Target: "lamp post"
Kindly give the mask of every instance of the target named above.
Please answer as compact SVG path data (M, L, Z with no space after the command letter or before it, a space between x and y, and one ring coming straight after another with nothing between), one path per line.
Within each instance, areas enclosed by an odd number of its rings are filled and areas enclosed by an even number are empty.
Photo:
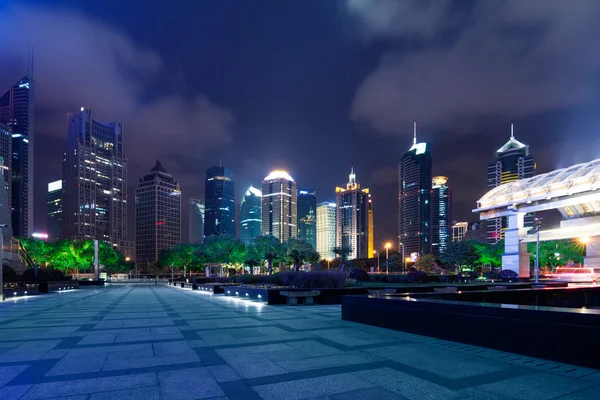
M389 250L391 247L391 242L390 244L389 242L385 244L386 254L386 274L389 274Z
M535 282L537 285L539 282L539 253L540 233L540 226L536 226L536 251L535 268L534 272Z
M374 250L373 253L376 254L377 254L377 271L379 274L380 270L380 256L378 251Z
M8 227L8 225L6 224L0 224L0 301L4 301L3 278L3 228Z
M398 243L400 244L402 253L403 266L402 267L402 273L405 273L406 267L405 254L405 250L404 246L402 242Z
M327 268L329 271L330 267L330 263L332 259L330 257L328 259L327 257L327 262L328 268Z

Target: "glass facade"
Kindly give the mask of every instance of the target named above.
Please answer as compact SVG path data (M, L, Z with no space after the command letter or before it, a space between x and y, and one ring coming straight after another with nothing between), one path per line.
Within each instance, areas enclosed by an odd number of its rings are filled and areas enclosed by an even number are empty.
M370 242L372 247L372 235L369 228L372 224L372 204L370 201L369 189L361 189L352 170L347 184L345 189L340 187L336 188L336 247L347 247L352 250L348 257L349 259L364 258L371 258L373 253L369 254Z
M242 198L240 209L240 240L247 245L251 245L254 241L256 237L260 236L261 232L261 201L262 195L261 191L251 186L246 192Z
M298 190L298 238L309 243L316 249L316 204L317 206L316 197L316 190Z
M195 244L202 244L204 241L204 230L205 208L204 202L201 200L193 198L190 198L189 211L189 242Z
M337 208L336 203L330 202L325 202L317 204L316 233L316 250L320 255L322 259L332 259L336 257L332 250L336 247L336 212Z
M207 171L205 185L205 209L204 232L205 237L223 235L236 236L235 217L235 202L234 179L233 173L230 169L219 166L212 166Z
M291 238L297 238L297 223L298 219L297 210L297 191L296 184L292 178L287 172L281 171L273 171L262 181L261 218L261 235L271 235L279 239L282 243Z
M33 150L34 130L33 107L33 81L25 76L0 96L0 123L10 126L12 131L11 156L5 160L10 160L10 167L11 187L9 191L11 198L11 220L14 236L27 237L32 233L33 221Z
M455 222L452 227L452 241L455 242L459 242L463 240L464 240L468 227L468 222Z
M63 194L62 189L62 180L58 180L49 183L47 191L47 232L50 240L54 241L60 239L62 235L62 198Z
M431 204L431 253L439 259L440 255L443 254L452 240L452 191L447 185L448 178L441 176L435 176L432 181Z
M155 166L139 182L136 192L135 204L136 212L136 261L143 265L157 261L161 250L165 250L181 243L181 193L179 185L170 174L169 175L158 160Z
M413 146L402 157L399 164L398 183L398 241L403 244L406 257L415 253L419 255L431 253L431 203L432 175L432 161L429 146L425 143L416 143L416 137Z
M68 116L68 139L63 154L63 237L71 239L93 239L105 241L117 247L125 253L132 244L127 239L128 226L127 221L127 161L123 148L123 129L121 121L106 124L93 119L91 110L82 108L79 112Z
M488 164L487 171L487 187L492 188L507 183L513 182L522 179L529 178L534 176L536 167L534 159L529 153L529 146L522 143L515 139L511 128L511 136L509 140L506 144L496 151L496 161ZM487 241L492 244L495 244L503 238L503 233L507 226L506 218L496 218L487 220ZM526 214L524 222L525 229L533 227L535 217L534 214Z

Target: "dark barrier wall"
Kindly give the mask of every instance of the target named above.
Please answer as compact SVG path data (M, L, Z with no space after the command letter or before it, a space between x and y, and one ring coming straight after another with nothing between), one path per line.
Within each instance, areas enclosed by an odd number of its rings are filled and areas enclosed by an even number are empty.
M345 320L475 345L536 357L593 368L600 368L600 360L597 349L598 338L600 338L600 310L587 310L583 312L571 309L491 304L480 304L438 300L426 300L410 301L400 298L371 298L367 296L344 296L342 303L342 319Z

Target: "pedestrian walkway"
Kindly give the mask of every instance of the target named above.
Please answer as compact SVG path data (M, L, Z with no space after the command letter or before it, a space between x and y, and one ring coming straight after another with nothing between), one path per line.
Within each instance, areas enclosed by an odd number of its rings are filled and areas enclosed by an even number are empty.
M133 285L72 291L0 303L0 399L144 399L261 399L278 400L315 399L328 400L455 399L558 399L565 400L600 399L600 372L512 354L342 321L339 306L271 306L160 285ZM511 332L498 332L498 340L510 340Z

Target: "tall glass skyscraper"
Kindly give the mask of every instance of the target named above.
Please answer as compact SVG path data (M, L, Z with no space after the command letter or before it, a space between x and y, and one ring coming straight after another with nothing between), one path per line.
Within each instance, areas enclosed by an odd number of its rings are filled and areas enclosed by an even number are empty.
M71 239L95 239L105 241L119 248L124 254L129 252L133 245L127 238L127 160L123 148L123 128L121 122L103 123L93 119L91 110L82 107L80 111L68 116L68 138L63 155L63 237Z
M195 244L202 244L204 241L204 230L205 210L205 206L203 201L195 198L190 198L189 211L189 242Z
M62 199L63 195L62 190L62 180L59 180L48 183L47 196L47 232L50 240L54 241L60 239L62 235Z
M136 212L136 261L142 265L157 261L161 250L165 250L181 243L181 193L179 185L163 167L158 160L155 166L140 180L136 192L135 204Z
M8 213L8 217L1 222L0 223L9 225L12 228L11 207L12 209L12 198L11 194L12 190L12 176L11 172L12 164L12 128L9 126L4 124L0 124L0 155L1 159L0 164L0 168L2 172L4 187L3 191L6 195L6 199L2 198L0 201L6 209Z
M212 166L207 171L205 185L205 210L204 233L205 237L212 236L227 235L236 236L235 221L235 201L234 178L232 171L230 169L220 166Z
M444 253L448 246L452 241L452 191L447 185L448 178L443 176L435 176L432 181L431 204L431 253L439 259L440 255Z
M298 238L309 243L316 249L316 190L298 190L298 203L297 207L298 211Z
M10 126L12 131L11 155L11 165L10 169L11 179L11 217L14 236L27 237L32 233L33 223L33 160L34 133L33 100L34 91L33 80L28 77L24 77L6 91L0 97L0 123Z
M271 235L284 242L291 238L297 238L297 191L296 184L290 175L284 171L273 171L262 181L261 222L261 235Z
M247 245L251 245L254 241L256 237L260 236L261 232L261 201L262 195L261 191L251 186L246 192L242 198L240 208L240 240Z
M488 164L487 171L487 187L492 188L507 183L534 176L536 167L534 159L529 153L529 146L522 143L515 139L514 134L513 127L511 124L511 135L508 142L495 152L496 161ZM503 238L503 231L507 226L505 218L496 218L487 220L487 242L494 244ZM531 228L535 219L534 214L527 214L525 217L525 228Z
M406 256L419 255L431 253L431 228L430 223L431 217L432 161L429 146L425 143L417 143L415 126L415 135L412 147L402 157L399 164L398 185L398 241L403 244Z
M360 185L356 182L356 177L352 169L345 189L340 187L336 187L336 243L337 247L349 247L352 251L348 257L349 259L362 258L369 258L373 255L369 253L372 234L369 227L372 227L372 204L370 201L370 194L367 188L361 189Z
M316 233L316 250L320 255L322 259L332 259L336 257L333 250L336 246L336 213L337 207L335 202L323 202L318 204L317 203Z

